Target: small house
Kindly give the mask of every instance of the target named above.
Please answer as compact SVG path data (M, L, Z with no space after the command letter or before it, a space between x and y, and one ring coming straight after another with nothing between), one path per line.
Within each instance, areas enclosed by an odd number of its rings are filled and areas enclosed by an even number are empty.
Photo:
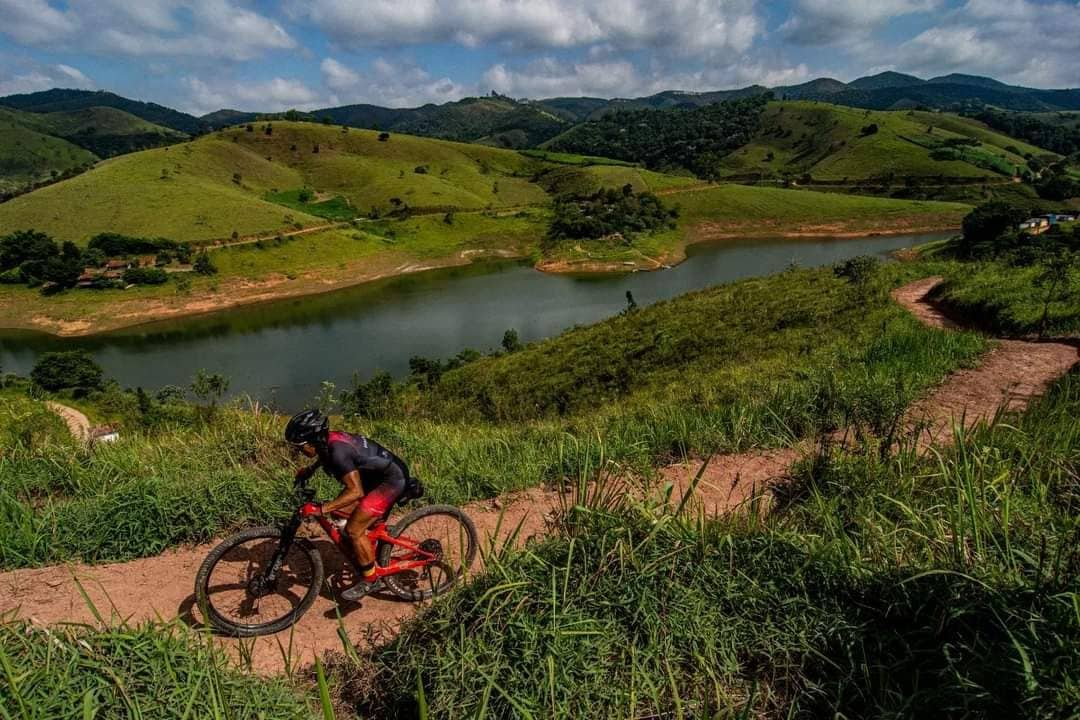
M1031 234L1041 234L1050 228L1050 221L1045 217L1030 218L1019 224L1018 229L1023 232Z
M129 261L122 259L109 259L105 266L106 271L122 271L128 269L130 265Z

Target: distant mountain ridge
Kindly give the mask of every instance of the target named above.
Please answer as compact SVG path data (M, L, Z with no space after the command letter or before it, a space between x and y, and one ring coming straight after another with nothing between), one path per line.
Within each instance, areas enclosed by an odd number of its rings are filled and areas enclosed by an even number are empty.
M510 148L533 147L561 134L577 123L598 119L616 110L692 108L772 92L777 99L810 100L866 109L951 109L966 105L988 105L1006 110L1035 112L1080 110L1080 89L1039 89L1008 85L992 78L954 73L925 80L912 75L888 71L844 82L831 78L818 78L799 84L768 87L757 84L735 89L700 92L669 90L637 98L557 97L539 100L518 100L498 94L468 98L439 105L431 104L410 108L391 108L369 104L355 104L303 112L276 113L223 109L198 117L160 105L125 98L110 92L56 89L0 98L0 106L35 113L78 110L93 107L111 107L155 124L193 135L235 124L285 117L310 120Z

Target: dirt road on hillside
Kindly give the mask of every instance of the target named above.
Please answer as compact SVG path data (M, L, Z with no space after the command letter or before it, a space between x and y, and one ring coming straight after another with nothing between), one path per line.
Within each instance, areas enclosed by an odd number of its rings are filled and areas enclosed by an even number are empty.
M52 401L46 401L45 403L49 410L60 416L66 423L73 437L81 442L88 442L90 438L90 422L86 415L80 411L68 406Z
M107 615L110 609L126 620L167 619L179 616L197 624L197 608L192 616L194 575L212 545L174 550L155 557L94 567L76 564L0 573L0 613L18 608L22 616L41 623L94 621L73 579L77 576L96 605ZM993 416L1003 402L1011 409L1021 409L1080 359L1076 344L1003 341L974 369L957 372L912 408L913 420L926 422L926 442L948 443L953 423L961 419L968 425ZM728 511L763 493L800 458L802 450L795 448L714 457L705 468L695 499L706 512L716 514ZM256 640L251 650L254 669L265 674L283 669L282 650L292 644L293 664L308 665L317 654L340 648L335 599L325 591L294 629ZM466 509L475 522L486 548L489 538L500 544L520 523L519 541L546 533L551 513L561 505L558 495L553 491L535 489L512 496L470 504ZM390 639L401 622L416 612L416 606L376 595L357 606L343 605L340 609L349 640L361 646ZM927 301L926 294L940 279L929 278L898 289L892 296L926 324L951 328L950 322ZM684 488L701 467L697 463L663 468L660 477ZM335 551L324 552L328 578L342 566Z

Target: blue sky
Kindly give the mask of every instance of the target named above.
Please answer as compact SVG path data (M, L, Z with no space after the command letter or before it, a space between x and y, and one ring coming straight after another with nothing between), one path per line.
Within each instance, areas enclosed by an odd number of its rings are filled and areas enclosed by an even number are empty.
M317 0L0 0L0 95L59 87L101 88L200 114L224 107L258 110L304 109L358 102L404 107L495 91L518 97L540 98L564 95L637 96L672 88L697 91L761 84L792 84L823 75L845 80L889 69L926 77L952 72L989 75L1005 81L1039 87L1080 87L1080 0L786 0L777 3L748 0Z

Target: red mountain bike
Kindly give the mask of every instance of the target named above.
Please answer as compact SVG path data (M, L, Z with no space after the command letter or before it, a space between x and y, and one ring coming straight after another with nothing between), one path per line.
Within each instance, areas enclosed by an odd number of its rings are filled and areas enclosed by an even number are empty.
M321 554L313 542L296 534L308 516L306 505L315 499L315 491L307 487L307 477L298 477L295 486L299 508L283 525L251 528L231 536L214 548L203 562L195 581L196 599L206 621L221 632L241 638L274 633L293 625L313 604L323 584L324 572ZM477 534L471 519L457 507L432 504L413 511L388 528L385 516L370 527L366 534L376 550L376 573L393 594L407 601L422 601L444 592L456 583L474 560L477 549ZM338 511L329 516L317 515L313 517L349 562L353 562L351 547L342 530L350 512ZM418 497L422 490L416 490L402 501Z

